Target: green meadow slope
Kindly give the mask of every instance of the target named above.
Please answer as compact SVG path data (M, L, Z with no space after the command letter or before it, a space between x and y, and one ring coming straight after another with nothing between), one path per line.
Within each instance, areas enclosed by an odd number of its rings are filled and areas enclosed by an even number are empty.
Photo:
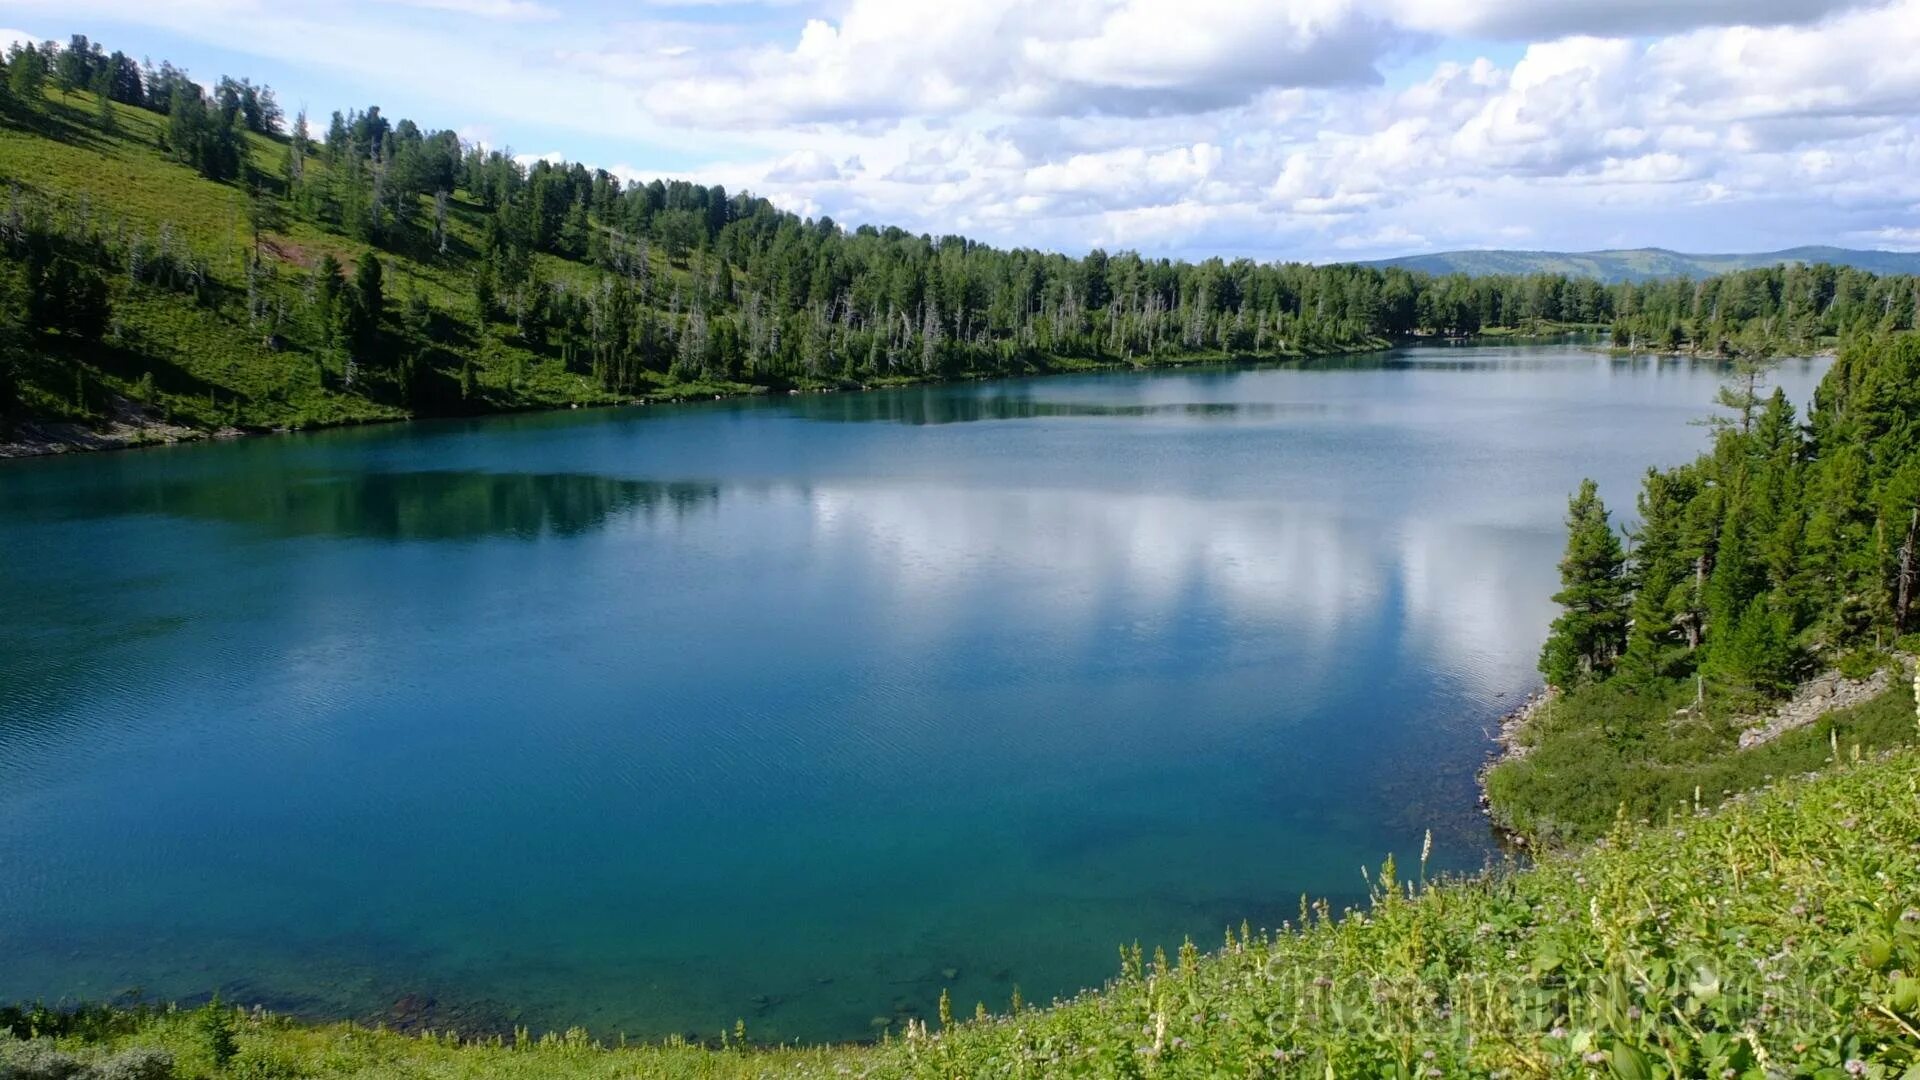
M448 255L380 250L388 303L424 305L429 316L414 326L395 317L387 328L393 350L426 354L432 374L417 395L386 371L365 371L352 387L302 315L313 269L330 255L350 273L368 246L302 216L276 212L261 238L257 290L266 294L277 325L251 317L249 262L254 252L253 197L240 185L209 180L160 152L166 116L114 103L116 133L97 129L92 95L50 93L43 109L12 108L0 126L0 194L10 216L53 218L62 232L87 224L108 236L166 245L203 283L164 288L110 278L111 322L97 341L45 334L23 351L19 391L23 413L32 420L96 424L129 414L193 429L298 427L400 418L422 412L469 412L623 401L501 322L456 317L471 306L469 278L486 217L476 204L456 196L448 205ZM586 267L541 254L536 267L552 281L586 284ZM270 168L285 154L284 141L249 132L252 157ZM678 395L744 388L662 378L653 382L659 393ZM669 282L688 273L660 258L655 270ZM316 158L306 166L317 181L327 167Z

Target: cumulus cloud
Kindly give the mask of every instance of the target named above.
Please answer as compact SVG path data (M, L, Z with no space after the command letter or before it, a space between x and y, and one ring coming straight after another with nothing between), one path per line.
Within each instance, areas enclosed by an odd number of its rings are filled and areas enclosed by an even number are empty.
M1272 8L1231 0L1128 0L1064 3L1041 0L979 0L964 4L853 0L839 20L808 19L793 42L762 45L711 57L712 66L664 78L647 93L647 105L665 116L744 125L964 114L985 109L1025 115L1190 113L1236 105L1274 86L1331 86L1377 82L1376 60L1401 39L1396 28L1349 0L1303 0Z
M844 179L840 166L829 157L818 150L798 150L784 157L766 172L766 182L799 184L823 182Z
M1203 112L1245 103L1261 92L1284 87L1335 87L1378 83L1380 62L1431 36L1466 36L1545 41L1576 35L1626 38L1718 27L1794 27L1831 17L1857 6L1859 0L1294 0L1281 4L1250 4L1240 0L980 0L963 4L906 0L851 0L839 19L809 18L791 41L766 43L708 57L708 64L663 78L647 92L648 106L670 116L739 125L957 114L987 109L1040 116L1094 112L1128 116Z
M1570 35L1641 36L1681 32L1704 27L1737 25L1768 26L1810 23L1859 4L1858 0L1402 0L1389 6L1396 21L1411 28L1453 35L1538 40Z
M186 0L162 6L126 0L16 0L20 24L56 12L164 28L287 65L322 65L379 94L443 103L448 112L415 117L616 167L623 179L666 175L757 191L800 213L1076 251L1094 245L1140 247L1156 254L1334 258L1443 246L1656 244L1732 249L1837 241L1911 247L1920 233L1920 0L1297 0L1263 5L1234 0L807 0L647 0L614 19L563 0L345 0L350 22L316 0Z
M1866 242L1897 250L1920 250L1920 227L1884 227L1879 229L1861 232L1853 235Z
M513 21L558 19L561 13L549 5L531 0L380 0L391 5L440 11L478 18Z

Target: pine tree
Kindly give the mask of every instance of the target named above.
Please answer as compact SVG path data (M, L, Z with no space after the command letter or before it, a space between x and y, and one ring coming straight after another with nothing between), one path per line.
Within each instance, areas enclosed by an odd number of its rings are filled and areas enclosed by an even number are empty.
M1722 621L1729 628L1716 637L1710 655L1709 671L1712 681L1737 695L1756 694L1763 696L1777 695L1791 686L1795 657L1791 642L1790 617L1774 605L1772 594L1763 594L1750 600L1730 618Z
M7 59L7 69L9 88L13 96L29 107L39 104L47 74L47 66L44 54L30 44L16 42L9 48Z
M1883 494L1881 518L1890 524L1890 540L1894 549L1891 568L1892 618L1896 634L1903 634L1913 629L1916 623L1914 612L1916 603L1920 601L1920 459L1910 459L1892 478Z
M380 330L384 307L382 264L374 253L367 250L358 261L346 310L345 336L353 357L364 363L371 363L378 359L380 351Z
M1608 676L1625 645L1628 596L1624 553L1593 480L1585 480L1569 504L1567 523L1570 538L1560 566L1562 589L1554 598L1564 611L1554 622L1540 659L1540 670L1550 684L1563 689Z
M1687 629L1695 558L1686 545L1685 509L1698 491L1698 476L1692 467L1682 467L1667 471L1649 470L1637 503L1641 524L1633 531L1634 547L1629 573L1634 593L1628 639L1622 668L1634 678L1643 681L1683 675L1690 650Z
M297 200L305 172L305 158L309 148L310 134L304 109L297 114L289 140L283 167L283 176L286 181L289 195Z
M71 37L68 47L60 52L54 65L56 84L63 96L92 85L92 46L85 35L76 34Z
M118 132L118 119L110 96L111 84L110 73L104 67L95 79L93 85L93 91L96 96L96 122L102 132L110 135Z

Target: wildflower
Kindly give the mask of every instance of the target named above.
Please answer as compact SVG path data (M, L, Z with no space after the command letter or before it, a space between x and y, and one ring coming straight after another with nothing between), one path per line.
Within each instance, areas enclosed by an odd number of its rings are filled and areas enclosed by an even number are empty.
M1566 1028L1557 1025L1548 1032L1550 1038L1561 1039L1566 1037L1568 1033Z
M1845 1069L1848 1074L1855 1077L1864 1077L1868 1071L1867 1065L1859 1059L1849 1059L1845 1064Z
M1583 1061L1587 1064L1597 1066L1606 1063L1607 1059L1606 1054L1600 1051L1590 1051L1583 1055Z

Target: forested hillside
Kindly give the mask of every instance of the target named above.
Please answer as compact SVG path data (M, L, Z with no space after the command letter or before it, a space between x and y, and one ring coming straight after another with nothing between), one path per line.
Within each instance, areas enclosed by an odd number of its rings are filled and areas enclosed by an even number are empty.
M1498 817L1513 828L1545 838L1590 836L1605 828L1620 806L1642 818L1818 765L1839 741L1872 746L1913 741L1920 730L1897 709L1843 731L1826 721L1762 747L1735 749L1743 718L1762 712L1803 679L1831 665L1858 676L1899 662L1894 653L1920 648L1920 334L1902 333L1853 340L1824 378L1804 422L1780 391L1761 395L1764 366L1745 362L1721 397L1724 407L1710 450L1693 463L1647 474L1627 548L1590 483L1571 501L1560 615L1542 652L1541 671L1563 694L1522 733L1530 752L1493 770L1488 790Z
M794 216L753 195L675 180L633 185L579 164L529 163L373 108L286 118L269 87L222 77L211 94L171 64L145 65L77 36L65 45L12 49L0 85L0 422L45 440L50 422L167 421L184 428L300 426L394 417L1212 358L1280 358L1359 349L1409 337L1616 323L1620 340L1716 353L1810 346L1858 328L1912 324L1913 282L1830 268L1760 272L1703 282L1612 286L1570 275L1438 277L1395 269L1211 260L1194 264L1095 251L1081 258Z

